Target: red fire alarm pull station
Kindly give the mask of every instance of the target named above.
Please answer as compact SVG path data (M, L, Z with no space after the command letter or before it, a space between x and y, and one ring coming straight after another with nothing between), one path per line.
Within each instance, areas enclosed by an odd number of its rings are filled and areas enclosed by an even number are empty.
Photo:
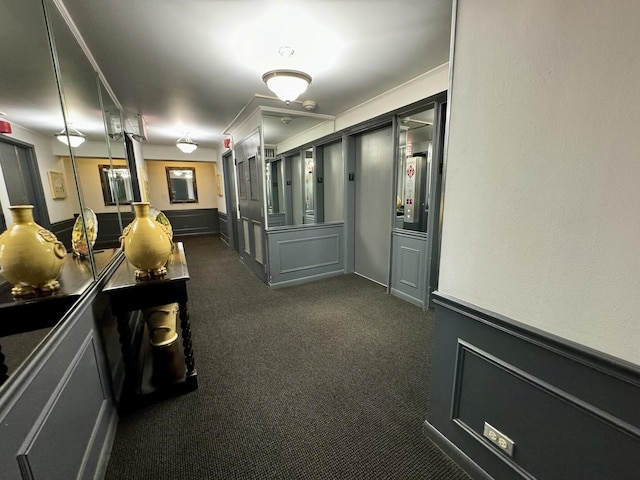
M0 133L4 134L8 134L12 133L11 125L9 122L2 120L0 120Z
M230 148L231 140L230 138L225 138L224 141L224 147L226 148Z

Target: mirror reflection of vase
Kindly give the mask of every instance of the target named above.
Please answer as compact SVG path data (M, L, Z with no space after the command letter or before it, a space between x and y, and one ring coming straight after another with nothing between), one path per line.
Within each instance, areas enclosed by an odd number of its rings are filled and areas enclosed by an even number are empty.
M60 289L60 284L57 279L63 267L65 257L67 252L65 247L52 232L35 223L33 216L33 205L17 205L9 207L13 218L13 225L6 230L0 237L0 271L5 278L14 285L11 292L15 296L23 296L31 294L36 290L48 292Z
M120 241L126 259L136 268L135 275L137 279L146 278L152 276L158 277L166 275L166 264L169 259L172 249L172 242L169 235L162 225L153 219L150 215L150 207L149 202L133 202L133 206L135 214L134 220L124 228Z

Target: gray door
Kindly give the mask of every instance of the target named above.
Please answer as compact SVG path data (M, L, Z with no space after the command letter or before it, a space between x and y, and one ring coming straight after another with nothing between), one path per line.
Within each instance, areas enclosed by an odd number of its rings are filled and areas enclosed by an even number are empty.
M0 163L5 184L7 189L10 205L22 205L26 204L34 206L33 215L36 223L46 228L50 228L50 223L42 186L34 151L32 146L4 138L0 138Z
M392 129L391 126L356 136L355 141L355 238L354 268L355 273L386 286L388 282L392 207L393 154Z
M267 283L267 273L265 239L265 228L264 223L265 219L263 191L263 181L262 174L263 170L259 153L260 143L260 136L258 132L242 141L235 149L238 177L239 217L240 215L239 236L242 240L240 254L243 261L263 282Z

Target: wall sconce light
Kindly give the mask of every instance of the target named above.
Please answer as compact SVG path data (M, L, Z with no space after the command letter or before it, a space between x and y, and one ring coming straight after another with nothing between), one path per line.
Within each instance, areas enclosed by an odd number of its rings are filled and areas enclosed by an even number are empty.
M189 154L196 150L199 144L194 143L188 134L186 134L176 141L176 147L180 149L183 152Z
M311 82L311 76L303 72L292 70L273 70L264 74L262 78L268 88L276 94L278 98L285 102L287 105L291 102L296 100L307 88Z
M61 142L74 148L82 144L86 140L86 136L73 127L69 127L68 131L63 128L61 132L55 134L55 137Z

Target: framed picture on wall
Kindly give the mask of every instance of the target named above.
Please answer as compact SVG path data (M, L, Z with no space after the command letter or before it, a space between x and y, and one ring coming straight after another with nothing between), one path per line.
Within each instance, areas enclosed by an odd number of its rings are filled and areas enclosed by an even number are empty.
M217 184L216 183L217 188L217 192L218 196L223 196L223 190L222 175L220 174L216 174L216 178Z
M52 198L57 199L64 199L67 195L64 180L63 174L59 172L49 171L48 176L52 197Z

